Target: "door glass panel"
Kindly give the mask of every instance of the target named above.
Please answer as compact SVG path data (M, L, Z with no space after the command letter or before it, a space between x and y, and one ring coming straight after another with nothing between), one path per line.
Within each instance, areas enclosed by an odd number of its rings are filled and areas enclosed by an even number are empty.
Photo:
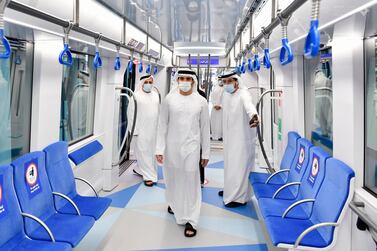
M305 125L306 137L310 139L314 145L320 146L332 155L333 143L333 119L332 70L332 60L331 47L327 47L326 49L322 49L319 57L304 61L305 73Z
M30 148L31 107L32 87L33 57L33 47L32 43L17 40L9 39L12 46L12 53L10 59L0 59L0 164L6 164L23 154L29 152Z
M365 43L366 60L365 69L365 79L366 83L365 90L365 159L364 186L369 190L376 194L377 194L377 58L377 38L374 37L366 40Z
M90 136L93 135L94 114L95 104L96 76L96 70L92 67L94 56L78 53L73 53L73 63L71 67L64 66L64 73L62 87L61 114L61 118L60 139L68 142L72 144Z

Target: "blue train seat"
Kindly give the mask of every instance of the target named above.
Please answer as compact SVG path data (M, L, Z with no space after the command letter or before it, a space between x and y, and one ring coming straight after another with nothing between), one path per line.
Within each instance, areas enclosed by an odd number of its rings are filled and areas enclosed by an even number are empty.
M298 187L290 184L298 184L294 182L300 182L305 172L309 162L309 149L313 146L311 142L304 138L297 139L297 145L295 157L289 171L287 181L284 185L290 188L288 189L282 189L284 190L278 194L280 195L276 198L283 199L287 199L292 200L296 198L297 194ZM267 184L257 183L253 185L254 193L257 199L262 198L272 198L276 191L282 187L283 185L277 184Z
M46 154L46 168L52 189L52 191L64 194L70 198L78 208L79 212L83 215L94 217L97 221L100 218L110 205L112 200L109 198L105 198L85 196L80 196L77 192L75 183L75 179L68 157L68 144L62 141L51 144L43 150ZM58 212L68 214L77 214L75 207L65 199L56 196L55 201L55 205Z
M49 227L56 241L70 243L74 248L92 227L95 221L92 217L74 215L62 214L55 212L53 196L45 167L45 153L41 151L36 151L22 156L11 163L14 168L14 184L16 193L23 213L31 214L37 217ZM44 228L34 221L26 218L25 223L26 234L32 239L45 240L50 240L51 238L46 232Z
M335 243L334 240L339 225L344 217L346 209L353 196L353 186L355 174L351 168L342 162L333 158L329 158L326 162L326 173L324 179L314 203L312 212L309 219L299 219L276 217L275 216L267 217L265 223L272 242L276 246L290 249L294 248L307 250L309 248L325 248ZM308 233L303 232L311 227Z
M27 237L24 231L24 223L13 185L13 170L11 166L0 166L0 238L0 250L8 250L27 251L31 250L42 251L67 251L71 250L71 246L66 243L60 243L53 240L45 241L33 240Z
M309 166L306 170L298 190L298 194L296 200L288 200L272 198L260 198L258 202L261 212L264 217L271 216L282 216L295 218L308 219L310 216L315 199L321 186L326 173L326 160L331 156L321 148L316 146L310 148ZM292 207L285 215L285 211L292 206Z
M295 156L297 149L297 141L300 137L301 138L299 134L293 131L288 133L288 142L281 162L280 167L280 171L278 171L278 174L274 174L271 178L269 182L271 184L283 184L287 181L287 177L288 177L287 173L290 168L295 157ZM256 172L251 172L249 178L251 184L261 183L265 183L270 177L272 174ZM287 171L282 171L285 170Z

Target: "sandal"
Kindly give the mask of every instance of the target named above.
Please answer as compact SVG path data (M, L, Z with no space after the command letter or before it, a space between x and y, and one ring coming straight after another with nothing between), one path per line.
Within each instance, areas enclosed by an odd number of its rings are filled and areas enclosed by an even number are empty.
M141 176L143 176L139 173L134 169L133 168L133 173L136 175Z
M193 228L193 227L190 223L186 223L184 233L185 236L190 238L195 236L197 232L197 230Z
M223 191L219 191L218 194L218 196L223 197L223 193L225 193Z
M168 206L168 210L167 208L168 213L174 215L174 213L170 206Z
M148 187L152 187L154 184L154 182L150 180L146 180L145 182L144 180L144 185Z

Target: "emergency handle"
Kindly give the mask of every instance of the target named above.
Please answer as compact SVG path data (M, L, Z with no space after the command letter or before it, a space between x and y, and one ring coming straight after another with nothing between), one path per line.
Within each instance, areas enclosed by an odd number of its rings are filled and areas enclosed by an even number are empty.
M59 56L59 63L63 65L70 66L72 65L73 61L72 53L71 52L67 43L64 44L64 48L61 52Z
M293 54L293 52L291 46L289 45L288 38L283 38L282 41L282 47L280 51L280 62L282 65L286 65L292 62L294 57Z
M116 71L121 69L121 63L120 58L118 55L115 59L114 66L114 70L116 70Z

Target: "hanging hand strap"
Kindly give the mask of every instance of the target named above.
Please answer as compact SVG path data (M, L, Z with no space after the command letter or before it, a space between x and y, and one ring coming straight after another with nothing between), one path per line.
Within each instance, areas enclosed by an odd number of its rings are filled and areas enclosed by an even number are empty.
M282 47L280 51L280 62L282 65L286 65L292 62L294 57L293 54L293 52L288 40L288 33L287 29L288 23L290 17L286 18L281 17L281 13L277 13L279 14L277 15L280 21L282 28Z
M97 69L102 67L102 61L99 50L99 44L102 36L100 33L96 39L95 38L95 42L96 50L95 55L93 63L94 68Z
M73 26L73 22L69 22L68 26L64 28L64 39L63 44L64 42L64 47L62 51L60 52L59 57L59 63L63 65L70 66L72 65L73 61L72 53L71 52L69 48L69 34Z
M0 5L0 39L4 47L4 51L0 53L0 59L7 59L10 57L11 53L11 48L10 44L8 40L5 36L4 31L4 25L5 27L4 20L4 13L5 9L8 5L10 1L11 0L1 0Z
M116 46L117 54L117 55L115 59L114 66L114 70L116 70L116 71L121 69L121 62L119 54L120 49L120 45L118 45Z
M254 71L259 71L260 69L260 62L258 53L257 52L254 56L254 58L253 67Z
M269 69L271 67L271 63L269 47L269 39L271 32L269 33L268 34L263 26L262 29L262 33L264 37L265 42L264 47L264 53L263 64L265 68Z
M319 22L320 1L321 0L312 0L312 12L310 28L309 32L306 38L304 50L304 54L306 58L312 58L317 56L319 52L320 46L320 34L318 30Z

